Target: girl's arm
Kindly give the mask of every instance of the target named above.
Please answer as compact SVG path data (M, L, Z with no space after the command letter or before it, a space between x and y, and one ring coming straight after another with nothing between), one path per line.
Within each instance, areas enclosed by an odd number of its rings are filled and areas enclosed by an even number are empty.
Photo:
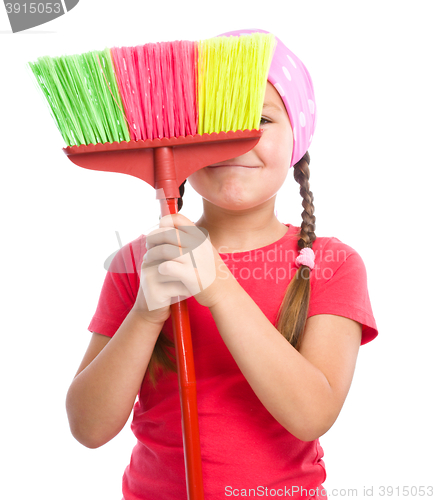
M276 420L295 436L304 441L311 441L324 434L333 424L342 408L352 380L361 339L362 326L358 323L343 317L331 315L321 315L310 317L307 322L301 347L299 352L282 336L238 282L234 279L227 285L226 294L209 307L217 327L224 341L242 372L259 399Z
M121 431L129 417L144 377L154 347L164 322L152 322L132 309L112 339L108 337L94 333L87 351L67 394L66 405L68 417L72 434L80 443L90 448L97 448L108 442Z

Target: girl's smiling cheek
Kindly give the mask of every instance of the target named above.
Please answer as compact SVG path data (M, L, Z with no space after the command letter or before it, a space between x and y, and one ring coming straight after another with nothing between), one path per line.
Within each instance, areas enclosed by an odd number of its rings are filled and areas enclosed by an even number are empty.
M250 208L258 203L262 203L275 195L286 179L290 166L293 148L293 136L290 121L284 104L279 94L269 82L267 84L262 117L259 125L264 131L260 141L252 150L241 156L223 161L193 173L188 179L193 188L204 198L216 205L222 205L226 208Z

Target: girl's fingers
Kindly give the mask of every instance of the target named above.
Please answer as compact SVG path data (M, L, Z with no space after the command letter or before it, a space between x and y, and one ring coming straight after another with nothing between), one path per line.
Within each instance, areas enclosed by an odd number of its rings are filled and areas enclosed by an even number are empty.
M214 258L211 243L207 237L207 232L197 227L190 221L179 214L163 217L160 222L161 227L149 233L146 237L146 243L147 251L144 256L142 266L145 299L149 308L158 308L175 302L178 297L190 297L203 291L205 287L212 283L216 275Z
M186 249L180 248L176 246L168 244L162 244L148 249L144 256L143 262L147 264L154 263L159 260L163 261L176 259L189 251Z
M150 264L144 263L142 267L143 280L148 288L156 287L171 282L182 282L188 287L196 278L195 269L189 254L181 258L184 260L156 261Z
M160 283L171 282L169 281L177 280L183 283L187 288L190 294L193 295L201 291L199 276L197 270L195 269L190 254L183 256L180 260L182 261L168 261L163 263L158 266L157 270L160 275L158 279Z
M191 248L196 246L201 243L198 239L199 234L204 235L201 231L192 232L190 229L189 232L184 231L184 228L161 228L158 230L154 231L146 236L146 246L148 250L159 245L168 244L184 248Z
M180 297L180 301L185 299L192 296L192 295L183 283L178 281L171 281L166 283L158 283L154 282L152 287L148 286L146 282L141 285L146 303L147 307L150 311L170 305L177 302L177 297Z
M149 249L155 246L167 243L192 250L201 244L208 237L208 232L203 228L198 227L188 219L180 214L171 214L163 217L160 221L160 227L146 235L146 246Z
M170 232L171 232L171 228L159 228L152 231L146 235L146 245L147 251L157 245L160 245L166 243L170 243L174 239L172 235L164 234Z

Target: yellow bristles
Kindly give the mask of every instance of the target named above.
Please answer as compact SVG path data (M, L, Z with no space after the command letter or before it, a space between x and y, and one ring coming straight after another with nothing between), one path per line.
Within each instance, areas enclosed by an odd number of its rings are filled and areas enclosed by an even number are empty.
M223 37L217 37L198 42L198 134L233 131L259 128L260 121L268 74L276 42L273 34L254 33L248 35Z

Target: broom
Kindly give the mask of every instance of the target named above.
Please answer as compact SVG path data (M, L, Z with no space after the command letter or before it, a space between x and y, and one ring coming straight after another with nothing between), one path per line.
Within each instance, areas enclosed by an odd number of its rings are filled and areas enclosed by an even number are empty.
M29 65L48 103L52 116L67 146L63 150L73 163L88 169L124 173L140 178L155 188L161 207L161 216L177 213L179 187L186 178L200 168L246 153L258 143L263 130L258 130L268 73L276 42L272 34L254 33L237 37L217 37L197 42L181 41L146 44L142 46L115 48L58 57L41 57ZM187 304L184 300L171 305L171 309L180 397L188 500L203 500L203 490L193 353Z

